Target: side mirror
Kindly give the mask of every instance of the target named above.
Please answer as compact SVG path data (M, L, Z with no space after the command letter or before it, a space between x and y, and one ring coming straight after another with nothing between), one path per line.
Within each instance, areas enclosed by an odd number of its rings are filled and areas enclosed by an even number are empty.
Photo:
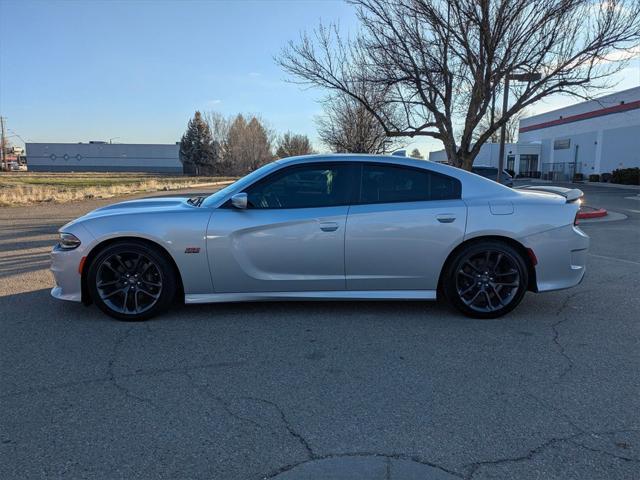
M233 207L239 209L247 209L248 199L247 193L241 192L243 193L238 193L232 196L231 198L231 202Z

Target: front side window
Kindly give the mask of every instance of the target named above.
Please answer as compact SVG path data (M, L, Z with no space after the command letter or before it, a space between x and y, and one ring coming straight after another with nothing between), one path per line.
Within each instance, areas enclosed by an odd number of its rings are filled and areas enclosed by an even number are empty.
M360 193L360 203L389 203L455 199L460 198L460 183L457 179L425 170L398 166L365 164L362 169L362 177Z
M312 208L345 205L349 203L351 184L351 167L347 164L311 164L307 165L290 167L280 172L276 172L265 180L247 189L248 199L248 208L265 209Z

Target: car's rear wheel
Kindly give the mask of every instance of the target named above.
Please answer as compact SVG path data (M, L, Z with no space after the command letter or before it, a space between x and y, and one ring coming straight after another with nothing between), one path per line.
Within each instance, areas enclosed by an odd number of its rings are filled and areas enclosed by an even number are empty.
M449 263L443 279L443 288L448 301L458 310L470 317L487 319L499 317L511 311L519 304L527 290L528 282L528 273L524 259L512 246L499 241L479 241L462 248Z
M101 310L114 318L130 321L138 321L150 318L166 310L175 296L177 286L174 269L162 251L144 243L132 241L122 241L108 246L99 252L89 266L87 283L92 299Z

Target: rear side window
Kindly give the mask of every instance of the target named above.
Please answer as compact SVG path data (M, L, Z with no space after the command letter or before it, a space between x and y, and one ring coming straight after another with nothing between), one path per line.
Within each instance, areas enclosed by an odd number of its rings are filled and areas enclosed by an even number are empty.
M373 164L365 164L362 168L360 195L359 203L389 203L455 199L460 198L461 192L460 182L455 178L421 169L387 165Z

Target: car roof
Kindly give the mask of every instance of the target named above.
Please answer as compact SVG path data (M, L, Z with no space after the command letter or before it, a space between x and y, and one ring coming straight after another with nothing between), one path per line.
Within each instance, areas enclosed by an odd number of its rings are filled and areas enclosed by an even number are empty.
M329 162L371 162L413 167L424 169L456 178L463 183L463 198L479 196L492 196L496 197L507 196L512 194L510 189L494 181L473 173L456 167L427 160L401 156L366 154L348 154L316 154L283 158L273 162L279 165L284 166L324 161Z
M468 173L458 168L422 159L417 159L410 157L387 155L365 154L356 154L348 153L344 154L316 154L283 158L274 162L283 166L323 161L332 162L340 161L349 162L366 162L385 163L398 165L411 166L427 169L457 177L460 172Z

